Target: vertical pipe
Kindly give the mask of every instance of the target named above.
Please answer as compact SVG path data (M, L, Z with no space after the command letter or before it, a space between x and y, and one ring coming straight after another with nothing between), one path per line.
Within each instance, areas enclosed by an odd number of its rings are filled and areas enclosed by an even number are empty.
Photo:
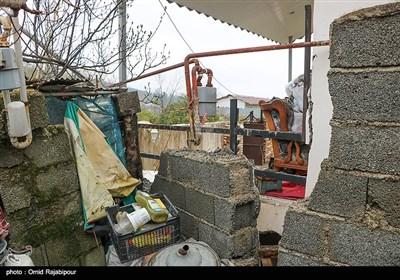
M16 61L18 68L20 79L20 100L25 103L29 102L28 101L26 87L25 75L24 70L23 61L22 48L20 36L21 28L22 28L19 22L18 17L11 17L15 31L14 33L13 31L14 48L16 57Z
M127 68L126 47L126 0L121 0L121 2L119 6L119 39L120 43L119 58L120 63L119 68L119 80L120 82L128 80L127 79ZM121 84L121 86L125 86L126 88L126 84Z
M303 102L303 106L302 127L302 131L301 140L304 144L306 137L306 120L308 105L308 91L310 87L310 80L311 74L310 76L311 54L311 47L305 47L304 62L304 81ZM310 42L311 40L312 13L311 9L311 5L305 5L305 42Z
M7 109L7 105L11 102L11 99L9 90L4 90L3 93L4 108Z
M233 154L237 154L237 128L238 116L237 103L237 99L231 99L230 102L230 149L235 153Z
M289 83L292 79L292 49L290 49L292 48L288 49L288 81ZM293 42L293 37L291 36L289 36L288 41L289 44Z

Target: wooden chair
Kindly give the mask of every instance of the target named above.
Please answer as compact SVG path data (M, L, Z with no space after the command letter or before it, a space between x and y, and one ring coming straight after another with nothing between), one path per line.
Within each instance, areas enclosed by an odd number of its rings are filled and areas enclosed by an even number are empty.
M304 144L300 144L296 141L272 139L273 155L272 165L271 168L275 171L282 171L298 175L307 175L308 159L309 145ZM266 120L266 126L269 131L291 131L291 126L293 122L294 115L292 107L285 101L279 98L274 98L267 102L261 100L259 103L261 109Z

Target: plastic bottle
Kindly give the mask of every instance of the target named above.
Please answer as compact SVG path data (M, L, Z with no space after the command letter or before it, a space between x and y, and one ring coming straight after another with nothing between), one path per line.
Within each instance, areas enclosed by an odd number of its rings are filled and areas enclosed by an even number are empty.
M135 197L137 203L142 207L146 209L150 216L151 220L157 223L161 223L166 221L168 218L168 210L164 208L155 200L147 193L142 191L138 190Z
M125 212L118 212L116 216L117 224L114 224L115 230L117 233L121 234L125 234L133 232L135 230L132 224L127 216L128 213L124 211Z

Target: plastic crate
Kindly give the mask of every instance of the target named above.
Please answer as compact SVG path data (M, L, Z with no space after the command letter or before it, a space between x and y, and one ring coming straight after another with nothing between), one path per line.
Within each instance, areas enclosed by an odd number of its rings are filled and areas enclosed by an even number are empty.
M122 263L153 253L167 246L178 242L180 237L180 219L178 211L176 209L165 195L161 193L154 194L149 194L154 198L160 198L171 215L165 223L158 223L150 222L143 226L138 231L125 234L121 234L116 231L114 225L116 222L116 213L125 211L131 214L134 210L132 204L121 206L117 205L106 208L107 219L107 223L109 227L111 240L115 248L119 258Z

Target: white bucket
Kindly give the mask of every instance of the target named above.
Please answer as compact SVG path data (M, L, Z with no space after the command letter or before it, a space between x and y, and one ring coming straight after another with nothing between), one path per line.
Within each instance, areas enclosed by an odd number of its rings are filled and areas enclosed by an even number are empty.
M142 226L151 220L150 216L146 209L145 208L141 208L141 209L135 211L127 215L134 228L135 231L139 229Z

